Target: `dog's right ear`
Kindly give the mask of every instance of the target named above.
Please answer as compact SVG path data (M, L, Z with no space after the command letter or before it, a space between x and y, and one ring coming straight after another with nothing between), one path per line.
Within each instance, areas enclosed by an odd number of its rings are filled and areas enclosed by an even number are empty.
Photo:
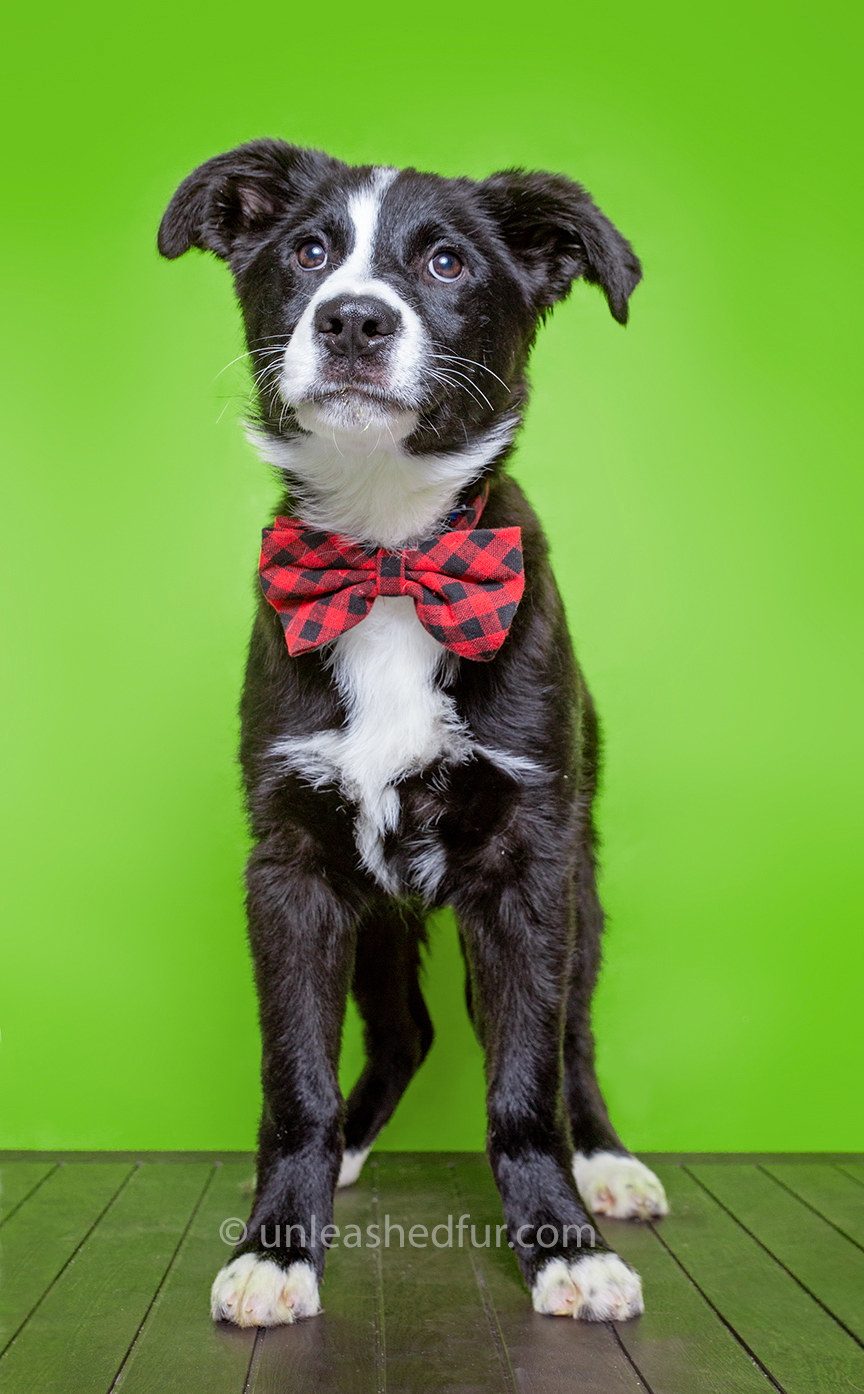
M174 259L194 247L210 250L225 261L263 232L286 211L306 183L313 166L327 159L318 152L302 149L278 140L256 140L209 160L191 173L177 189L162 219L158 235L158 249L165 258Z
M503 237L521 265L535 306L542 314L567 295L574 280L581 278L602 288L613 317L622 325L627 323L629 298L641 278L641 264L631 245L601 211L583 186L562 175L511 169L494 174L478 185L482 195L495 217Z

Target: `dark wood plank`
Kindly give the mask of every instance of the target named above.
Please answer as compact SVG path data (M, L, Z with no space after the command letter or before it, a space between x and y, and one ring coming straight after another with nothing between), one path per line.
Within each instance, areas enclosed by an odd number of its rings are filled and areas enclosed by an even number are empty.
M0 1163L0 1226L17 1207L26 1200L51 1173L57 1165L46 1162L28 1162L21 1161Z
M356 1186L336 1193L334 1223L339 1227L338 1240L330 1250L322 1290L323 1313L293 1326L267 1330L256 1348L249 1394L334 1394L372 1394L384 1385L378 1251L369 1244L368 1227L375 1223L376 1207L372 1181L372 1167L368 1161ZM363 1242L357 1246L358 1231Z
M9 1219L2 1229L2 1255L0 1259L0 1351L5 1350L16 1333L122 1186L132 1175L134 1168L124 1164L70 1164L59 1167ZM5 1364L0 1364L0 1380Z
M8 1349L0 1375L0 1390L35 1389L41 1394L68 1394L68 1390L107 1390L153 1300L211 1170L207 1165L166 1164L139 1166Z
M383 1332L388 1390L409 1391L413 1394L465 1394L515 1389L497 1333L492 1329L472 1265L464 1249L446 1245L448 1218L455 1210L450 1170L439 1156L382 1153L377 1156L373 1174L381 1236L381 1277L383 1296ZM404 1242L396 1226L402 1226Z
M488 1321L493 1325L507 1354L513 1388L528 1394L558 1394L578 1387L579 1394L633 1394L644 1387L622 1350L611 1324L586 1323L563 1318L547 1317L535 1313L517 1262L503 1235L497 1244L498 1226L503 1224L500 1201L487 1162L482 1156L455 1158L452 1168L454 1193L449 1206L457 1220L461 1214L469 1215L467 1234L470 1241L472 1223L477 1244L455 1252L474 1268L485 1301ZM471 1321L476 1330L479 1316L472 1310ZM489 1226L489 1247L483 1244Z
M602 1232L607 1242L642 1275L646 1311L639 1320L618 1324L618 1336L654 1394L767 1394L771 1387L762 1371L679 1266L651 1227L637 1222L603 1220ZM658 1226L661 1234L665 1221Z
M864 1188L840 1168L829 1164L764 1164L765 1171L856 1243L864 1246Z
M656 1169L668 1193L673 1214L656 1226L659 1236L721 1315L730 1324L758 1360L788 1394L836 1394L864 1386L864 1352L776 1261L762 1249L696 1180L681 1168L662 1166Z
M810 1294L823 1304L859 1339L864 1340L864 1253L760 1169L750 1166L735 1167L704 1165L688 1169L710 1192L792 1274Z
M219 1226L227 1219L246 1216L249 1209L248 1183L250 1174L248 1162L216 1167L190 1226L112 1389L130 1394L243 1394L256 1334L225 1325L215 1326L209 1314L209 1290L216 1273L231 1251L220 1237Z

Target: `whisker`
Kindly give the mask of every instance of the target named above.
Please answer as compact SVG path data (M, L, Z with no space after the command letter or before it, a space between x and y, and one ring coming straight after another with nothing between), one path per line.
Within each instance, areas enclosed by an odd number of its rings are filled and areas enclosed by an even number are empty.
M218 380L230 367L246 358L252 358L253 354L251 350L247 350L236 357L219 370L215 376L214 381ZM261 356L274 356L282 353L283 349L277 345L268 349L257 350Z
M438 438L440 439L440 433L431 418L431 416L426 415L423 419L425 424L433 430Z
M480 394L489 408L489 412L493 410L492 403L485 394L484 390L478 387L470 375L460 371L456 368L451 367L449 372L454 372L458 378L464 378L464 382L470 382L472 387ZM453 362L457 360L450 354L449 360L442 354L437 353L432 355L433 358L439 358L444 362Z
M478 394L490 409L493 410L492 404L476 383L466 374L462 373L456 369L451 367L449 371L456 377L462 380L473 392Z
M229 367L247 357L251 357L251 353L247 350L239 355L228 363L215 375L214 380L215 382Z
M253 394L257 391L261 395L266 389L267 379L270 374L275 375L275 387L269 402L268 410L272 412L274 398L278 390L281 373L281 361L266 364L252 376L252 384L247 393L244 401L240 393L228 392L223 406L216 420L216 424L219 424L232 402L242 401L242 407L244 411L251 407ZM221 372L225 371L235 363L250 355L244 353L224 367ZM222 376L220 372L216 377Z
M447 350L446 355L441 355L435 354L434 357L448 357L454 361L458 361L475 366L486 372L497 379L503 386L509 390L509 385L496 373L483 363L463 356L454 354L441 342L432 340L431 342L437 347Z
M253 380L254 385L258 387L263 386L267 376L275 373L277 377L281 376L281 363L267 365L254 375Z
M277 381L281 377L282 367L281 361L264 365L252 378L253 385L262 389L268 377L272 376Z
M477 402L481 398L491 411L493 406L473 381L465 375L457 374L462 380L462 390L466 390ZM443 374L441 370L427 369L428 373L435 380L456 390L460 390L460 383L455 381L450 377ZM451 373L456 373L456 369L450 369Z

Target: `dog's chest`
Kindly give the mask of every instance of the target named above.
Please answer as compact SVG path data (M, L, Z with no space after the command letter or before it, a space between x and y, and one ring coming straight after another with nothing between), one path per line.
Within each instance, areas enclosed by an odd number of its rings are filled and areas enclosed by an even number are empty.
M356 806L355 839L361 861L385 889L394 892L408 887L388 869L384 851L385 838L397 832L400 822L399 781L442 759L457 762L466 758L470 740L446 686L454 660L420 624L411 597L377 597L367 618L335 642L329 664L346 710L345 726L304 739L282 742L276 752L316 786L335 783ZM433 831L412 831L416 865L408 880L415 889L430 891L437 862Z
M464 731L445 687L449 654L420 624L411 597L377 597L367 619L339 639L334 646L332 670L347 710L347 725L341 734L340 765L343 780L368 802L376 797L376 791L436 760L464 738Z

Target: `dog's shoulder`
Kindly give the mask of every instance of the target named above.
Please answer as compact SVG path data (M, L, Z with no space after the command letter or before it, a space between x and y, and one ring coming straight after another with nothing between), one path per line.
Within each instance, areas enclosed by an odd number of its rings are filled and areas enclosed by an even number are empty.
M520 483L508 472L501 472L492 483L480 526L492 528L519 527L521 534L521 542L527 580L548 566L549 545L541 520L528 498Z

